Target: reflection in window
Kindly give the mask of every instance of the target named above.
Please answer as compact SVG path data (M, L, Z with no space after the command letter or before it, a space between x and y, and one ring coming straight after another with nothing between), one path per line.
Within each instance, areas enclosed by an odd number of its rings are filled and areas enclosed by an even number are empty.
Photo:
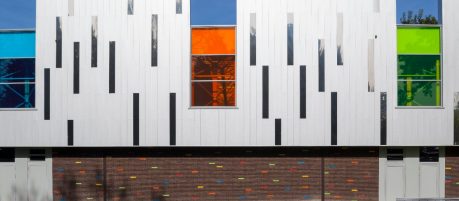
M255 66L256 64L256 15L255 13L251 13L250 16L250 64L251 66Z
M176 14L182 14L182 0L176 0Z
M98 45L97 47L98 37L98 20L97 16L93 16L92 19L92 23L91 46L91 67L97 67L97 53Z
M338 13L337 16L337 65L343 65L343 13Z
M236 0L222 0L218 1L212 0L191 0L191 64L191 106L236 106L236 80L235 76L236 66ZM207 8L212 7L212 9Z
M128 15L133 15L134 9L134 4L133 6L134 2L133 1L135 0L128 0Z
M0 59L0 108L34 108L35 104L35 59L33 58L19 59Z
M441 22L441 0L397 0L397 16L398 20L397 35L397 50L398 54L397 77L397 88L398 106L441 106L442 87L441 59L442 49L441 38Z
M287 16L287 65L293 65L294 61L294 56L293 31L293 13L288 13Z

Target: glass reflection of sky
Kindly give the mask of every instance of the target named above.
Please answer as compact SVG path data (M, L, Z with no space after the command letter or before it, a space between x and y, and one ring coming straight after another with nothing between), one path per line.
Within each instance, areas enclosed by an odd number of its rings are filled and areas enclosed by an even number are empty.
M36 0L0 0L0 29L16 29L35 28Z
M236 0L190 0L191 6L191 25L236 25Z
M439 1L441 0L397 0L397 23L400 23L400 19L402 16L403 12L412 11L416 14L420 8L424 10L424 16L432 15L439 19Z

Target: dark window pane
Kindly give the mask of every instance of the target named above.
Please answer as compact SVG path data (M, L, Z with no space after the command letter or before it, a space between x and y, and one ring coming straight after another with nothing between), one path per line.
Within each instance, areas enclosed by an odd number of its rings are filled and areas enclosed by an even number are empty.
M441 106L441 82L437 81L413 81L407 80L409 81L398 81L398 106Z
M35 82L35 59L33 58L28 58L26 59L0 59L0 83L23 82Z
M191 12L191 25L236 25L236 0L190 0Z
M0 148L0 162L15 162L15 149L13 148Z
M192 82L192 106L235 106L235 82Z
M192 56L192 80L235 80L235 55L224 55L222 56Z
M397 24L437 24L441 21L441 0L397 0Z
M35 84L29 84L25 83L27 84L0 84L0 108L34 108L35 106Z
M387 152L387 160L403 160L403 149L388 149Z
M441 68L440 55L398 55L398 79L401 80L413 79L414 80L441 80L441 71L440 73Z
M439 160L439 148L437 147L421 147L420 150L420 162L438 162Z

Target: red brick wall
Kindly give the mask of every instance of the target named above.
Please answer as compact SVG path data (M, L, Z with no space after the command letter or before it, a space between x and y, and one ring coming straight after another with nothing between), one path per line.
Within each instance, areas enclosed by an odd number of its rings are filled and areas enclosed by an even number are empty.
M445 197L450 198L455 198L459 197L459 148L446 148L445 167Z
M325 200L378 200L378 162L377 153L369 154L362 156L349 150L344 155L325 155L321 157L316 154L301 157L297 155L292 156L266 153L268 157L261 156L246 156L242 153L235 156L195 156L191 153L186 156L152 156L148 154L132 154L117 156L77 156L70 157L56 151L53 159L54 200L86 200L90 197L94 200L103 200L105 188L107 200L232 200L322 200L322 181L324 181Z

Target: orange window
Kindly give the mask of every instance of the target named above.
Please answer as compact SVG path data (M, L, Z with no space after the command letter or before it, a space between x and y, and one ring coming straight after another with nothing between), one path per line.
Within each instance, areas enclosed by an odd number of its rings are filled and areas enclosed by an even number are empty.
M235 44L236 38L235 31L235 27L219 27L215 28L192 28L192 55L203 54L235 54Z
M195 106L235 106L235 81L216 81L212 82L192 82L192 105Z
M192 80L235 80L235 55L216 55L214 56L192 56Z

